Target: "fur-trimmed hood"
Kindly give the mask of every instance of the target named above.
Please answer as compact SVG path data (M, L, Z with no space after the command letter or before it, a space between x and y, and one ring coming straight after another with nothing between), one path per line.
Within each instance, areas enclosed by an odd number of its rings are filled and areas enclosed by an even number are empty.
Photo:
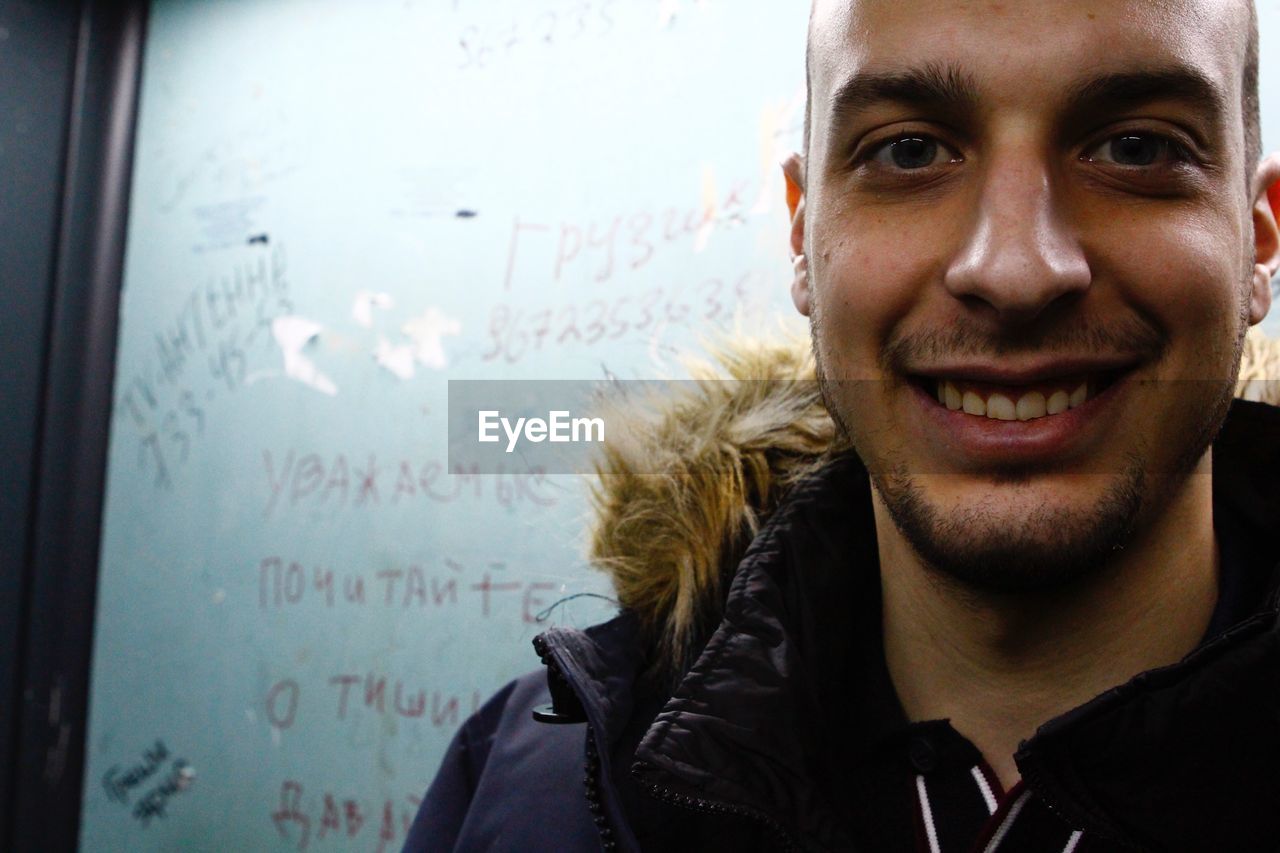
M601 475L591 494L595 519L590 536L590 561L610 575L620 605L636 614L657 657L655 669L669 673L681 672L719 620L727 582L756 532L795 482L822 464L835 447L836 432L818 394L808 340L770 341L735 337L712 350L712 363L691 364L692 379L672 398L624 403L622 430L612 429L597 470ZM1236 395L1280 406L1280 375L1280 340L1268 339L1253 328L1246 339Z

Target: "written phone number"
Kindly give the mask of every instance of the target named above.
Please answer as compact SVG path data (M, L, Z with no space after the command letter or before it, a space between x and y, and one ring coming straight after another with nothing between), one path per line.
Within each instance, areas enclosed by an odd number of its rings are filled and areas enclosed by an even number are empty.
M731 284L718 277L708 278L692 289L653 288L639 295L593 300L584 304L532 309L514 309L506 303L496 304L491 312L489 327L489 348L481 355L484 361L504 360L513 364L529 353L539 351L545 347L575 344L590 346L606 340L618 340L630 333L642 334L662 326L694 323L723 323L733 319L738 307L749 305L753 295L749 286L753 273L745 273Z
M606 36L614 29L614 20L609 8L618 0L601 0L595 3L584 2L559 10L548 9L531 19L514 21L509 27L483 28L472 25L462 30L456 41L463 54L458 69L483 69L495 60L508 58L520 45L550 47L585 38Z

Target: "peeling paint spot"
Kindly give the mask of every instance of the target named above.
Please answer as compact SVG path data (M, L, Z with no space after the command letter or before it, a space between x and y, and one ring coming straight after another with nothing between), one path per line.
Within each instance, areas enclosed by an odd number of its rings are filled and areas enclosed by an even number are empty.
M414 347L410 344L396 346L391 344L386 338L380 336L374 352L375 361L381 366L402 380L408 380L413 378L415 372L414 361Z
M364 328L373 328L373 310L376 308L385 310L393 307L394 301L388 293L360 290L355 294L351 312L356 323Z
M448 366L442 340L445 335L456 336L461 335L462 327L459 320L446 315L436 307L428 307L420 317L414 318L404 324L402 331L413 343L413 354L416 361L432 369L443 370Z
M328 377L321 373L315 364L301 353L307 344L323 330L323 326L311 320L298 316L282 316L272 321L272 333L283 354L284 360L284 371L287 376L326 394L333 396L337 394L338 388Z

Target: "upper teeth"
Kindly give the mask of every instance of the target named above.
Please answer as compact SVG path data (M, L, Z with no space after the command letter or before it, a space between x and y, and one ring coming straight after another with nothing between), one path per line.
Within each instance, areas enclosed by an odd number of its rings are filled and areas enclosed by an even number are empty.
M985 399L973 390L960 390L952 381L942 380L937 384L938 401L952 411L962 410L967 414L1009 421L1014 420L1025 421L1049 415L1055 415L1080 405L1089 399L1088 382L1082 382L1071 391L1063 389L1054 390L1046 397L1042 391L1031 391L1024 393L1015 400L999 392L992 393Z

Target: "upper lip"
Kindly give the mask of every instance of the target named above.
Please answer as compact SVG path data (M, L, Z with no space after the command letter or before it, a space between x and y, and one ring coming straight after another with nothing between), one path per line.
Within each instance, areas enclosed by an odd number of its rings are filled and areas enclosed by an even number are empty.
M1056 357L1024 362L964 361L936 364L907 371L910 375L929 379L968 381L1004 385L1026 385L1088 374L1122 371L1135 367L1139 360L1131 356L1117 356L1105 357L1090 356L1086 357Z

